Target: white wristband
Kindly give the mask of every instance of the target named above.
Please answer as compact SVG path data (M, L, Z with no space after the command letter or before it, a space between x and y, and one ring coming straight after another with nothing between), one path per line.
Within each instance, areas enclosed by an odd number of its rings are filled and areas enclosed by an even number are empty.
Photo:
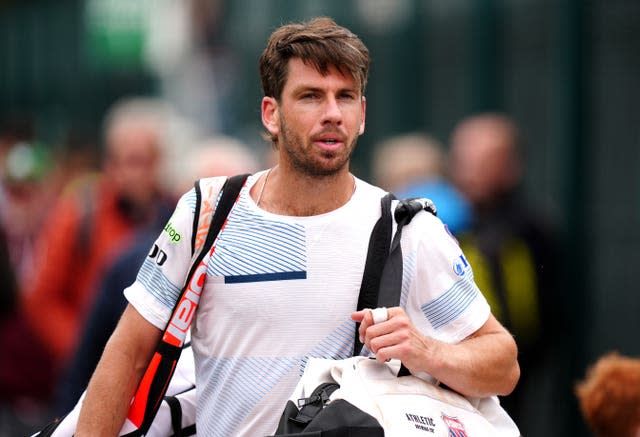
M376 324L387 321L388 319L388 311L386 307L382 307L371 310L371 312L374 324Z

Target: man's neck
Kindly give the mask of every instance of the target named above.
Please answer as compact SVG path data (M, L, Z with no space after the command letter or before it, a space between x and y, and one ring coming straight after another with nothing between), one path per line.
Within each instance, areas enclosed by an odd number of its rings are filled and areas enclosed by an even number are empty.
M260 208L275 214L293 216L311 216L326 213L341 207L349 201L355 190L355 178L347 170L328 176L316 176L302 175L294 171L290 171L280 166L276 166L263 174L251 189L251 196Z

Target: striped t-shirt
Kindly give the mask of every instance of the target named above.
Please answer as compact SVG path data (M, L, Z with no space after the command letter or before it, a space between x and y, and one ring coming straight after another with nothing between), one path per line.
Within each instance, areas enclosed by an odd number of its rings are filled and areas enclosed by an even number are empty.
M260 173L248 179L217 240L208 266L206 282L192 328L192 340L196 369L198 434L209 436L265 436L273 433L283 409L299 378L309 357L346 358L352 354L355 326L349 315L356 308L371 230L380 215L380 201L384 191L361 180L356 180L356 190L348 203L329 213L307 217L280 216L260 210L248 194ZM415 217L403 231L402 242L404 269L401 303L416 326L425 334L449 343L460 341L482 326L489 316L489 307L474 283L471 269L456 242L448 233L440 220L425 212ZM162 330L166 324L190 264L190 246L196 198L194 190L181 197L175 212L146 259L134 284L124 291L128 300L148 320Z

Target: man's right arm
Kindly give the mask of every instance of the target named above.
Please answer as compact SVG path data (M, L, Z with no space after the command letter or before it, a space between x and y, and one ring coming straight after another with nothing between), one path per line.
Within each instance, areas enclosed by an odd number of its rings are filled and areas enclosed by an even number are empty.
M116 329L106 345L105 350L88 386L81 410L75 434L76 437L89 436L117 436L125 420L131 400L149 362L162 333L159 329L142 317L130 303L125 310Z

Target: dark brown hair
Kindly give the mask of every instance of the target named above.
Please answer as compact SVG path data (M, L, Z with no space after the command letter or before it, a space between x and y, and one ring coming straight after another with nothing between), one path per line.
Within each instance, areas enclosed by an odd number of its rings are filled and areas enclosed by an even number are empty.
M334 66L343 73L349 73L353 76L363 95L366 85L370 61L368 49L358 37L347 29L336 24L331 18L321 17L302 23L292 23L281 26L273 32L259 60L260 73L263 91L265 96L272 97L279 101L287 78L287 68L289 59L298 58L307 64L314 66L321 74L327 74L329 66Z

